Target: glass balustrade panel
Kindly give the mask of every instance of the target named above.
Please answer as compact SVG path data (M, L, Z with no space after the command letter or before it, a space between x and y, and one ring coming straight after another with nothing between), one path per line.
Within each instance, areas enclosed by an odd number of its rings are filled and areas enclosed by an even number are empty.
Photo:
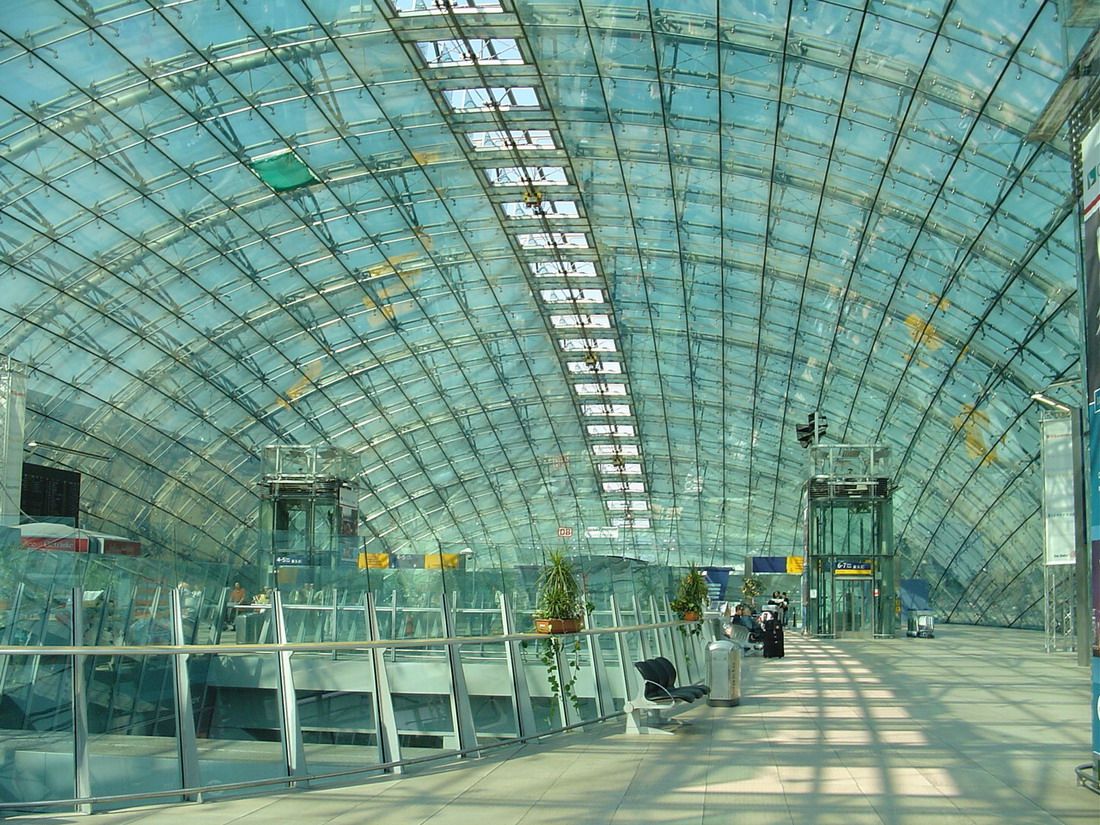
M281 725L282 716L278 693L278 654L233 654L227 650L216 655L188 657L188 670L195 713L199 775L202 786L210 786L285 776L287 772ZM256 793L255 790L214 792L211 797L237 793Z

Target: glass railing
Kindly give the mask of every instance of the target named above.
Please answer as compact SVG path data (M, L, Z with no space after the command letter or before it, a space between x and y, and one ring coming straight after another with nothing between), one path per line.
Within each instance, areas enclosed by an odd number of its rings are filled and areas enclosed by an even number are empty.
M65 570L49 570L42 579L15 587L0 614L0 813L65 807L88 811L142 803L259 792L307 781L315 785L397 770L422 760L454 758L613 717L641 689L633 661L658 655L672 659L685 680L701 674L703 637L680 632L663 599L633 587L600 586L585 631L559 638L530 634L531 583L521 574L403 570L396 576L327 577L298 592L271 591L267 603L230 605L225 587L195 601L189 588L157 586L142 592L137 606L66 583Z

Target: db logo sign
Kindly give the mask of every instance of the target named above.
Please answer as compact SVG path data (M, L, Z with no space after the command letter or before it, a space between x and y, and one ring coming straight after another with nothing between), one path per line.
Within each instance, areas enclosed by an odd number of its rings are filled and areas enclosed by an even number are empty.
M563 538L571 538L573 535L573 527L566 527L558 527L557 532L557 536Z

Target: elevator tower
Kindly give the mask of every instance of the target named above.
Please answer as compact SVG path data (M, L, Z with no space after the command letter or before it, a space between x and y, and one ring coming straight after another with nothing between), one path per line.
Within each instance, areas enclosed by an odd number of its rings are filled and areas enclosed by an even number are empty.
M803 602L807 607L807 631L812 635L828 638L893 638L898 624L898 580L893 538L889 448L876 445L816 445L809 448L812 472L806 483L806 562L803 580Z
M358 493L355 484L357 463L353 454L327 446L289 445L280 444L265 447L262 468L263 477L260 508L261 548L266 556L273 583L292 584L313 580L312 571L356 565L358 550Z

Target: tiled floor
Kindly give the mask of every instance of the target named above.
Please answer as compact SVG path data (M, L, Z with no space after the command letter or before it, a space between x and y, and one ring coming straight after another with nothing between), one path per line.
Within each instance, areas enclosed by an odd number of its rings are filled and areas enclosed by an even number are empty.
M1038 633L941 625L935 640L849 641L804 640L789 633L785 660L747 660L745 700L739 708L696 708L680 717L692 723L669 736L626 737L621 721L497 753L493 756L357 786L187 805L164 806L96 815L96 825L175 823L375 825L551 825L711 823L765 825L954 825L961 822L982 825L1099 825L1100 797L1075 784L1074 766L1090 760L1088 672L1069 654L1044 655ZM45 814L26 818L37 823L89 822L84 817Z

